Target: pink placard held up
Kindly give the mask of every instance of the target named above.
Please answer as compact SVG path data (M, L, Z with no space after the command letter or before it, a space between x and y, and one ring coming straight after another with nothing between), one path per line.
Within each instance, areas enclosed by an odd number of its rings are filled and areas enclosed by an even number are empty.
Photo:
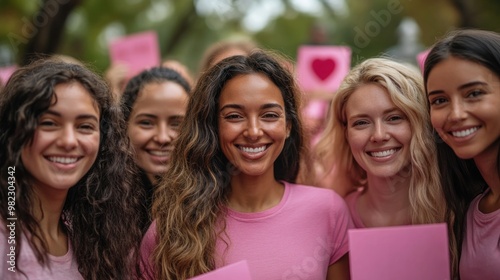
M300 86L305 92L316 91L335 92L339 86L342 80L350 70L351 58L351 49L346 46L302 46L298 48L297 65L297 76Z
M0 67L0 84L3 84L5 87L5 85L15 70L17 70L18 66L16 65L10 65L12 66Z
M246 260L240 261L218 269L204 274L190 279L191 280L248 280L252 280L250 273L248 264Z
M109 46L110 56L112 64L124 64L128 69L127 79L139 74L142 71L156 66L160 66L161 58L157 34L153 31L145 31L147 32L138 33L119 38L111 42Z
M424 68L424 64L427 57L430 51L430 49L423 51L417 54L416 59L420 68L423 74Z
M418 225L372 228L358 229L349 230L350 260L351 280L357 280L428 280L450 280L450 273L447 228L445 223L438 224Z

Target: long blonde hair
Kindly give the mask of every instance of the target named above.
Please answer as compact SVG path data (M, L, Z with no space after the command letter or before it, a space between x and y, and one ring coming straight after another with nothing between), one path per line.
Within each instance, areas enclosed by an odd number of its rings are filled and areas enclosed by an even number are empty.
M372 58L366 60L352 69L342 82L332 101L328 119L324 132L319 141L314 152L314 156L324 170L328 170L334 165L356 185L366 185L366 172L358 165L354 159L345 135L346 126L345 105L351 94L361 86L367 84L375 84L387 90L391 100L408 118L412 132L410 147L411 166L407 175L410 176L409 198L412 224L419 224L444 222L445 205L440 182L440 175L437 167L436 148L433 137L426 105L426 97L421 74L415 69L397 62L384 58Z

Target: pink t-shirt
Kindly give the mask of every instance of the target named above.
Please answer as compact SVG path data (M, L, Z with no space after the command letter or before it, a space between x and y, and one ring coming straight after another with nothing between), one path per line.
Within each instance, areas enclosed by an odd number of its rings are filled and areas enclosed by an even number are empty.
M466 222L467 227L462 246L462 250L460 264L460 274L461 280L477 279L486 280L496 280L500 279L500 209L490 213L483 213L478 209L479 201L490 191L488 190L478 196L472 201L467 213Z
M352 228L352 222L347 208L343 199L332 190L314 187L292 184L284 182L285 186L284 196L278 205L265 211L254 213L243 213L228 209L228 216L226 220L226 230L229 247L221 239L217 239L215 260L217 268L243 260L247 260L253 279L325 279L329 265L333 264L348 252L348 229ZM156 244L156 223L154 222L144 237L141 251L142 257L146 262L144 271L152 276L153 266L148 259Z
M0 271L1 279L6 280L19 280L23 279L36 280L45 280L49 279L54 280L78 280L83 278L78 271L78 266L69 242L68 245L68 252L62 256L56 256L48 255L48 260L50 263L50 268L47 266L41 266L37 260L34 252L29 244L25 234L21 234L22 244L19 255L15 255L11 250L11 246L16 246L19 244L13 244L10 238L11 233L9 228L7 228L4 222L0 220L0 260ZM17 267L21 269L27 276L23 275L17 268L14 273L11 260L17 261ZM7 221L8 226L12 221Z
M345 201L349 209L354 225L355 228L366 228L366 227L363 223L358 211L357 210L357 203L362 193L363 189L364 188L359 188L358 190L350 193L345 197Z

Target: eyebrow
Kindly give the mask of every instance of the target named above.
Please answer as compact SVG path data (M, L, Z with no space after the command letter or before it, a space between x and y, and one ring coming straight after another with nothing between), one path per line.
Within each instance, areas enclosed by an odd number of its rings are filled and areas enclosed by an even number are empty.
M280 108L279 109L283 110L283 108L280 104L274 103L268 103L261 105L260 108L261 109ZM226 104L219 110L221 111L227 108L240 109L244 109L245 107L245 106L237 104Z
M473 81L462 85L458 87L458 90L462 90L470 87L479 85L483 86L487 86L488 85L486 82L478 81ZM428 93L428 96L444 93L444 90L436 90Z
M99 122L99 120L95 115L89 114L88 114L77 115L76 119L92 119L96 121L97 122ZM48 110L44 113L52 115L59 117L62 117L62 115L58 112L52 110Z
M143 113L137 115L133 118L144 117L153 118L157 118L157 116L153 114Z
M383 115L397 111L402 111L399 108L395 107L394 107L383 111ZM368 115L364 113L360 113L362 114L357 114L352 116L347 120L349 120L353 119L358 118L368 117Z

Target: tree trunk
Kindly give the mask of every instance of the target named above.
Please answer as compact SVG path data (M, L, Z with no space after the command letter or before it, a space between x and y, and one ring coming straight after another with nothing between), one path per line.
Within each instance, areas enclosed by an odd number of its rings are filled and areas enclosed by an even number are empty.
M184 35L189 34L189 29L193 20L195 20L197 15L195 6L194 1L190 1L190 4L186 12L182 18L178 23L171 37L169 38L164 50L166 54L170 54L181 39Z
M39 10L29 22L24 22L34 30L35 34L27 43L21 63L23 65L27 64L41 56L49 56L56 53L63 34L66 21L68 17L75 7L81 4L82 0L44 0Z
M460 18L459 28L475 28L476 26L474 18L473 3L472 1L466 0L450 0L453 5L457 10L459 14Z

